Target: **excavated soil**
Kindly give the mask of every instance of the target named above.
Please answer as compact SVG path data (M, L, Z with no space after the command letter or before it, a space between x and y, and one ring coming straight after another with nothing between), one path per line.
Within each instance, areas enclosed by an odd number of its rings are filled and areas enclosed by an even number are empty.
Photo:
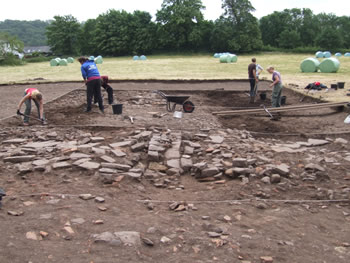
M249 104L247 82L133 82L111 83L114 89L116 102L123 105L123 115L113 114L112 106L106 106L105 114L100 113L96 105L90 113L84 113L86 94L79 83L63 83L32 85L1 86L0 139L0 185L6 192L0 211L0 262L88 262L251 262L273 262L261 257L272 257L274 262L340 262L350 262L350 181L349 126L343 123L348 113L332 108L282 113L280 121L271 121L266 114L218 117L211 112L245 108L261 108L262 103L269 106L271 93L266 82L260 83L259 90L267 92L267 99L262 102L258 96L254 104ZM146 175L137 180L120 176L111 184L104 184L97 170L84 170L73 166L65 169L21 170L21 165L5 162L4 157L31 154L25 143L51 141L80 143L89 137L104 137L99 147L107 149L110 144L130 139L145 131L173 138L180 133L183 146L190 142L199 143L202 148L192 156L193 163L229 161L222 153L230 152L234 158L258 159L253 166L256 176L230 178L222 174L218 180L199 181L193 172L188 171L177 177L159 173L152 179ZM29 127L21 127L21 117L13 116L24 89L35 86L44 93L45 109L48 125L44 126L32 119ZM134 230L155 244L119 245L94 242L94 234ZM172 113L166 111L166 101L153 90L160 90L169 95L186 95L196 106L194 113L184 113L181 119L174 118ZM259 174L269 165L288 164L290 172L279 184L264 184ZM147 149L136 153L127 148L125 157L114 157L117 163L148 169ZM75 149L72 145L63 151L49 147L36 152L38 158L64 162ZM288 145L293 151L296 142L305 142L309 139L328 140L328 144L309 147L298 152L279 152L272 149ZM300 103L302 96L286 88L282 94L287 96L286 105L310 104L319 102L307 97ZM93 200L81 200L80 193L103 197L106 201L101 204ZM320 165L323 170L306 171L305 167L310 163ZM170 210L168 206L176 201L185 208L178 211ZM210 136L225 137L223 144L212 144ZM25 139L22 143L5 143L11 139ZM28 232L34 233L37 240L28 238ZM96 152L92 160L100 160ZM108 95L103 91L105 104ZM210 237L213 232L220 235ZM181 111L181 104L175 108ZM66 230L72 228L73 234Z

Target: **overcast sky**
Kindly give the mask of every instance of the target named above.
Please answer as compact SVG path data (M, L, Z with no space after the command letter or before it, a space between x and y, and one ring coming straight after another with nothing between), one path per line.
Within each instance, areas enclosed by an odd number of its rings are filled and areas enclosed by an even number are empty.
M118 10L123 9L129 12L136 10L147 11L154 17L156 13L161 7L162 0L2 0L0 11L0 22L7 19L18 20L47 20L52 19L56 15L64 16L65 15L72 15L80 21L85 21L90 18L97 18L98 15L104 13L109 9L114 9ZM250 1L257 11L253 13L258 19L275 11L280 11L287 8L310 8L316 14L323 12L328 13L333 13L339 16L350 16L350 4L349 0L335 0L331 1L327 0L252 0ZM201 0L206 8L203 12L207 20L216 20L223 12L221 6L222 0Z

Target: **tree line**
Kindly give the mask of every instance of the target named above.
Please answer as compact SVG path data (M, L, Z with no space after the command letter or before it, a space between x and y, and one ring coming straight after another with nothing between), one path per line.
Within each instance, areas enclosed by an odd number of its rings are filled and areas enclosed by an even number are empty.
M339 17L333 14L315 14L309 9L287 9L264 16L259 20L251 14L256 11L249 0L222 0L223 14L215 21L205 20L202 12L205 8L201 0L164 0L153 21L149 12L137 11L132 13L112 9L100 15L95 19L90 19L80 24L72 15L56 16L46 27L45 32L48 44L56 55L77 55L81 54L90 55L117 56L140 54L150 54L156 52L221 52L244 53L264 50L285 49L283 50L303 49L307 50L326 49L332 51L350 48L350 16L343 16Z
M2 22L0 20L0 32L10 34L8 35L14 36L21 40L25 46L43 46L47 45L47 39L45 34L47 26L50 24L50 21L42 21L38 20L30 21L10 20L6 20Z

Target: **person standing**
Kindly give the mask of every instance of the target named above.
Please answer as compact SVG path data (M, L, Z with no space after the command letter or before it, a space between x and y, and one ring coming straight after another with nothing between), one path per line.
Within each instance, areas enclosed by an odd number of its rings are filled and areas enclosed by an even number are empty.
M23 104L24 103L26 107L25 109L24 116L24 120L23 125L28 127L29 123L29 116L31 112L31 101L33 100L37 108L38 112L38 116L40 120L41 120L43 124L47 124L46 123L44 115L43 102L43 97L39 90L35 88L27 88L24 93L24 97L21 100L18 105L17 114L20 115L24 115L22 114L21 114L20 110Z
M269 66L267 69L267 70L271 75L272 73L272 81L273 81L270 85L271 88L273 88L272 95L272 107L279 107L281 106L280 101L281 103L281 96L283 87L282 82L281 75L277 70L276 72L273 66Z
M92 106L92 102L93 96L99 104L99 108L102 113L104 113L104 109L102 97L101 92L101 79L100 74L94 61L93 60L89 60L85 57L81 57L77 60L81 63L81 68L82 76L87 87L87 107L85 111L86 112L91 112Z
M255 96L255 92L256 86L259 80L258 78L257 71L256 58L252 58L252 62L248 67L248 74L250 85L250 94L249 94L251 98L254 98Z

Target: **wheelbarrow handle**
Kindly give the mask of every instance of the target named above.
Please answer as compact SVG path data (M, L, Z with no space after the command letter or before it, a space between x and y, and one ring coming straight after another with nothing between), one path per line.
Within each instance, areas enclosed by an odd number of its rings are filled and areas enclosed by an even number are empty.
M166 95L161 91L157 90L156 90L152 92L156 93L162 97L162 98L167 99Z

